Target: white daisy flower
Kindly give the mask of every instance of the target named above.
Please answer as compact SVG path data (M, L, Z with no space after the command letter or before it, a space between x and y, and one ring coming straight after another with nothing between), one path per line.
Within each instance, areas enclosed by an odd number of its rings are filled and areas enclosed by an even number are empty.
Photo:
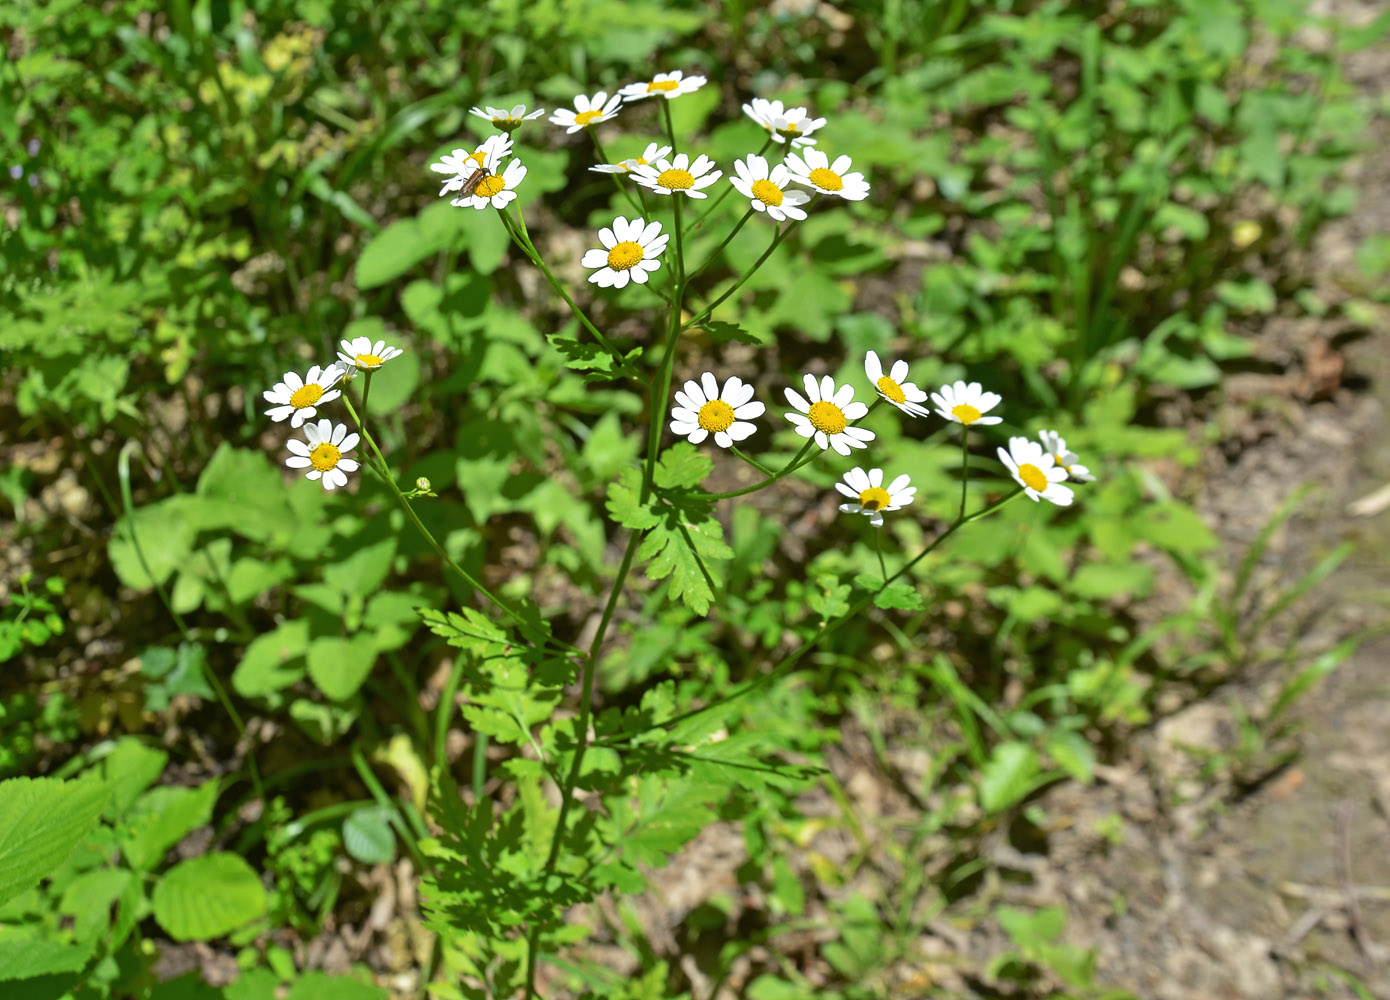
M794 147L816 145L816 140L809 135L825 124L827 120L810 118L806 108L802 107L784 109L782 101L769 101L755 97L751 102L743 105L744 112L768 132L779 145L789 141Z
M513 146L512 140L507 135L497 134L487 138L481 145L471 152L463 148L457 148L429 168L433 171L449 175L440 191L440 196L467 188L470 179L479 171L494 172L502 158L510 154Z
M841 455L849 455L852 448L864 448L876 435L871 431L849 426L849 421L863 417L868 411L867 405L853 400L853 387L848 384L837 389L831 376L823 376L818 385L814 375L806 374L804 380L807 399L790 388L785 389L786 399L798 411L784 414L793 424L798 435L808 438L814 437L816 444L823 449L832 448Z
M919 404L928 398L927 394L913 383L905 381L908 374L908 362L901 360L894 362L890 374L885 375L879 358L873 350L866 353L865 373L881 397L905 413L914 416L928 416L930 411Z
M765 213L771 218L779 222L789 219L804 220L807 213L798 207L810 200L810 195L802 191L785 189L791 176L785 165L779 164L770 168L766 158L752 153L743 160L736 160L734 166L737 176L730 176L729 181L743 195L749 198L753 209Z
M1057 465L1066 471L1068 479L1084 482L1095 482L1095 476L1090 473L1088 468L1079 464L1079 457L1068 449L1065 440L1056 431L1044 430L1039 433L1040 442L1045 452L1053 457Z
M719 170L712 170L715 162L702 154L691 163L687 154L679 153L671 161L661 157L654 164L638 165L632 168L631 175L636 182L658 194L671 195L680 192L694 198L703 199L709 197L702 189L714 184L723 173Z
M324 368L312 366L303 378L293 371L286 372L282 380L271 389L263 392L263 399L275 405L265 413L276 423L289 418L293 428L298 428L316 415L316 406L338 398L342 392L334 387L343 377L344 367L337 361Z
M816 149L805 149L805 159L795 153L788 153L786 163L791 172L791 179L816 189L822 193L836 196L849 200L862 200L868 196L869 185L860 172L847 172L852 164L851 158L846 155L838 156L832 165L824 152Z
M721 394L713 372L704 372L700 384L692 380L686 381L683 389L675 392L677 406L672 409L671 431L687 438L693 444L701 444L711 432L718 446L725 448L750 436L756 429L755 425L746 421L763 415L766 406L761 402L752 400L755 388L733 375L726 381Z
M374 343L371 339L365 336L360 336L350 341L344 340L340 342L341 349L338 355L345 367L361 370L370 370L379 368L385 363L402 354L404 350L386 345L384 341L379 340Z
M666 248L670 236L661 233L661 224L657 220L646 224L640 216L630 219L620 216L615 218L612 227L604 227L598 232L602 249L588 249L581 260L581 266L598 269L588 280L600 286L622 288L631 280L640 283L646 283L650 273L658 269L660 264L657 258Z
M962 379L951 385L943 385L940 392L930 394L937 413L946 419L961 423L967 426L977 423L984 425L999 424L1003 418L982 416L1001 402L1002 397L995 393L983 391L981 384L974 382L967 384Z
M347 472L355 472L359 467L358 461L343 456L356 446L360 439L358 433L349 433L345 424L323 419L315 423L310 423L303 427L307 443L291 438L286 444L292 455L285 460L285 466L296 469L307 468L306 479L321 480L325 490L329 491L347 484Z
M659 73L650 81L639 82L622 87L619 92L623 99L630 102L657 95L661 95L670 100L682 95L694 92L707 82L704 76L683 77L681 69L667 73Z
M515 131L524 121L536 119L545 113L543 108L528 113L525 104L517 104L509 111L488 106L482 108L474 107L470 110L471 114L487 120L496 128L505 132Z
M450 204L459 207L469 206L480 210L488 207L503 208L518 197L516 189L527 174L527 169L518 159L512 159L501 174L495 173L489 168L473 185L471 189L465 188L459 196L451 200Z
M588 168L593 172L621 174L629 173L636 166L644 166L671 155L671 146L662 146L654 142L649 144L641 156L626 159L614 164L601 164Z
M567 134L571 134L614 118L622 102L621 97L616 94L610 98L606 92L598 92L592 99L582 94L575 97L575 110L560 108L547 120L553 124L566 128Z
M1009 469L1014 479L1024 488L1024 492L1035 502L1042 498L1060 506L1070 506L1074 497L1072 489L1061 484L1067 477L1067 470L1057 465L1053 456L1045 452L1041 444L1025 437L1010 437L1008 450L1001 447L997 449L998 457Z
M845 496L851 498L851 502L841 504L839 510L845 513L861 513L870 517L870 523L876 527L881 527L883 523L882 513L897 510L911 503L915 496L916 488L909 485L910 477L906 474L899 475L885 488L883 484L883 471L877 468L866 471L857 467L846 472L842 482L836 483L836 489Z

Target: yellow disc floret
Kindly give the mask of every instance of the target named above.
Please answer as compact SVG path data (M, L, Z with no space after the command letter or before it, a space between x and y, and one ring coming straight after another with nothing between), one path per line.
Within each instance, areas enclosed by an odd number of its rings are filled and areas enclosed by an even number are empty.
M505 189L505 183L501 176L495 175L490 175L479 180L474 189L474 194L481 197L490 198Z
M822 190L836 192L843 189L843 181L839 174L827 168L817 168L810 171L809 178L813 184Z
M859 505L865 509L873 511L882 510L890 504L891 500L890 494L881 487L872 487L862 491L859 495Z
M847 426L847 421L842 410L834 404L826 401L820 401L811 405L808 412L809 421L816 430L831 435L841 434Z
M754 180L750 188L754 197L765 204L774 207L780 206L785 198L783 192L778 186L767 179Z
M320 472L326 472L333 469L338 465L341 458L341 453L338 447L327 441L322 441L310 453L309 457L313 467Z
M1018 465L1018 476L1028 488L1040 493L1046 490L1050 484L1048 478L1038 466L1028 463Z
M649 93L660 92L667 92L679 88L679 82L674 80L667 80L663 81L653 81L649 83L647 89Z
M355 360L359 367L366 368L373 368L381 366L384 362L380 356L368 353L355 355Z
M980 410L970 404L962 403L953 407L951 413L963 424L970 424L978 420L982 415Z
M296 390L291 394L289 403L296 408L303 408L312 406L317 403L324 393L323 387L317 384L309 383Z
M801 133L799 127L794 123L788 122L775 130L784 137L791 138L798 137Z
M586 126L603 114L601 108L588 111L582 112L576 114L574 119L575 123L581 126Z
M617 271L626 271L634 267L644 259L644 253L640 244L632 241L623 241L616 244L608 253L608 266Z
M661 172L657 179L658 185L669 190L682 190L691 189L694 184L694 177L689 171L673 168Z
M735 416L733 408L725 401L717 399L706 402L700 409L698 415L698 424L707 431L716 432L726 431L734 422Z
M905 393L899 384L887 376L883 376L877 380L878 391L891 402L898 404L906 403Z

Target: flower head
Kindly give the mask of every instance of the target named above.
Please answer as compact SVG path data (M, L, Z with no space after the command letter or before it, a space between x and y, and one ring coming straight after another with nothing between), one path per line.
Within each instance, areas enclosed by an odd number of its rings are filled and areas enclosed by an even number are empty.
M657 160L655 164L637 165L631 169L633 180L657 194L670 195L681 193L693 198L703 199L709 196L702 189L714 184L723 173L718 170L712 170L715 162L702 154L691 163L687 154L679 153L671 161L663 158Z
M1080 465L1078 456L1067 449L1065 440L1056 431L1044 430L1039 433L1040 442L1044 451L1053 457L1057 465L1066 471L1068 479L1091 483L1095 478L1086 466Z
M862 200L868 196L869 185L861 172L848 172L853 163L848 155L840 155L832 165L825 153L816 149L806 149L803 156L789 152L785 162L791 172L791 180L814 188L824 194L837 196L849 200Z
M346 368L337 361L324 368L312 366L303 378L293 371L286 372L282 380L271 389L263 392L263 399L275 405L265 413L276 423L290 418L292 427L297 428L316 415L316 406L338 398L342 392L334 387L341 379Z
M357 461L343 456L356 446L360 440L358 433L348 433L347 425L340 423L335 425L329 420L323 419L304 427L306 442L291 438L286 444L292 455L284 461L287 467L298 469L307 467L306 479L321 480L324 489L329 491L347 484L347 472L355 472L360 465Z
M489 137L472 152L463 148L457 148L429 168L433 171L448 175L440 191L441 195L465 189L474 175L481 171L493 174L503 158L510 154L513 145L511 139L503 134L497 134Z
M626 159L613 164L599 164L589 168L592 172L627 174L636 166L645 166L670 155L672 147L662 146L654 142L649 144L641 156Z
M679 405L672 409L671 431L686 437L693 444L699 444L712 432L718 446L725 448L750 436L757 428L747 421L765 413L764 403L752 400L755 389L734 375L727 379L721 393L713 372L704 372L699 383L692 380L685 382L683 390L677 390L674 397Z
M657 220L646 224L641 217L630 219L620 216L615 218L612 227L604 227L599 232L599 240L603 248L588 249L581 260L581 265L587 268L598 268L588 279L602 287L624 287L630 280L645 284L650 274L661 266L657 258L667 246L669 236L661 233L661 224Z
M885 488L883 484L883 471L877 468L866 471L857 467L846 472L842 482L836 483L836 489L845 496L851 498L851 502L841 504L839 510L846 513L861 513L870 517L870 523L876 527L882 526L884 512L897 510L911 503L915 496L916 488L909 485L910 477L906 474L899 475Z
M560 108L548 119L551 123L565 128L568 135L614 118L622 102L620 96L616 94L610 98L606 92L597 92L592 99L582 94L575 96L575 109Z
M360 336L350 341L344 340L340 342L341 349L338 354L345 368L361 370L374 370L403 353L402 349L386 345L384 341L379 340L374 343L369 337Z
M451 200L451 204L459 207L470 206L480 210L489 207L503 208L517 197L516 189L527 174L527 168L514 158L500 175L489 170L474 182L471 188L464 187L458 197Z
M618 91L623 99L630 102L653 96L660 95L669 100L696 91L707 82L704 76L683 77L681 69L667 73L659 73L649 81L644 81L624 86Z
M538 109L528 114L525 104L517 104L509 111L488 106L483 108L473 107L469 113L487 120L496 128L504 132L511 132L520 126L524 121L536 119L545 113L543 109Z
M973 424L992 425L1000 423L1002 418L996 416L990 417L983 415L1000 403L1003 398L996 393L983 391L981 384L975 382L967 383L960 379L952 385L943 385L940 392L930 394L939 416L969 426Z
M815 145L817 141L810 137L811 133L825 124L825 119L811 119L805 107L784 109L782 102L778 100L770 101L755 97L751 102L743 105L744 112L770 134L774 141L780 144L789 142L795 147Z
M908 374L908 363L902 360L895 361L888 376L884 374L880 360L873 350L866 353L865 373L881 397L905 413L914 416L929 416L929 410L919 404L927 399L927 394L914 384L905 380Z
M1057 465L1053 456L1044 452L1042 444L1024 437L1010 437L1008 450L1001 447L997 449L998 457L1009 469L1014 479L1035 502L1042 498L1060 506L1069 506L1073 501L1073 491L1060 483L1067 478L1066 470Z
M793 423L798 436L813 438L821 449L832 448L841 455L849 455L852 448L864 448L876 436L873 432L849 425L850 421L858 419L867 413L868 408L864 403L853 400L853 387L848 384L837 389L832 376L824 375L818 384L813 374L805 374L804 381L807 399L790 388L785 390L787 401L799 412L789 412L784 415Z
M730 176L729 181L743 195L749 198L752 209L765 213L771 218L779 222L789 219L802 220L806 218L806 212L798 207L809 201L810 197L806 192L786 189L790 174L785 165L779 164L770 168L767 159L752 153L743 160L736 160L734 166L737 176Z

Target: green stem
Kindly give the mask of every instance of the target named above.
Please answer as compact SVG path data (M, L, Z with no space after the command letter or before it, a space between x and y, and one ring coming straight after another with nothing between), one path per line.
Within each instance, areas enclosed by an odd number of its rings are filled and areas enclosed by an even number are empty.
M736 444L731 444L729 450L736 456L762 473L770 479L776 478L775 474L755 459L748 455L738 448Z
M472 785L475 803L481 801L486 782L487 766L487 751L489 744L489 738L486 732L476 731L472 765Z
M673 156L678 150L677 144L675 139L672 116L670 109L670 100L663 97L656 98L661 102L668 137L672 150Z
M771 485L812 461L824 452L811 452L815 438L808 438L800 450L780 472L768 473L768 478L763 481L741 489L719 493L694 494L698 499L709 501L733 498L755 492Z
M883 578L886 587L888 576L882 549L882 529L877 527L873 527L875 542L875 549Z
M698 231L709 216L713 213L726 197L736 189L731 184L725 187L722 191L701 215L695 221L691 227L692 232ZM763 155L774 141L770 132L763 145L756 155Z
M791 226L787 225L779 229L770 245L746 272L727 290L712 302L697 316L684 325L686 329L697 326L711 315L716 308L741 288L757 269L771 254L788 234L791 230Z
M720 244L690 276L690 280L707 268L719 256L750 218L754 215L754 210L750 207Z
M372 369L365 370L365 380L362 395L361 407L364 419L369 413L368 406L368 402L373 373Z
M464 582L509 617L530 640L538 645L550 644L569 653L580 653L577 648L554 637L537 633L523 617L479 582L453 559L419 518L409 500L398 487L389 471L389 465L346 394L342 398L363 440L368 444L377 461L368 464L388 488L412 524L439 558Z
M964 518L967 495L969 460L968 439L969 425L962 425L962 459L963 463L962 474L961 497L958 518Z
M647 453L644 465L641 499L644 504L650 496L659 446L667 409L675 349L681 328L681 304L684 294L683 277L684 273L683 246L681 231L681 195L674 195L676 262L673 271L673 280L667 339L659 369L660 391L652 398Z

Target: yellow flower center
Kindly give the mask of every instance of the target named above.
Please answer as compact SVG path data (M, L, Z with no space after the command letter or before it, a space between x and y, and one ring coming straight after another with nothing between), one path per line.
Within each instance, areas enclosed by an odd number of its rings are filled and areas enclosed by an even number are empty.
M717 399L709 401L702 406L698 415L698 424L707 431L715 432L726 431L735 420L734 409L726 402Z
M489 175L478 181L474 188L474 194L481 197L490 198L505 189L505 183L499 175Z
M827 168L816 168L811 171L809 175L811 182L822 190L831 191L840 191L843 187L843 182L840 175Z
M666 80L664 81L653 81L649 83L647 89L649 93L656 92L668 92L679 88L679 82L674 80Z
M659 186L672 190L683 190L692 188L694 183L694 177L689 171L673 168L662 172L658 177L657 182Z
M898 383L887 376L882 376L877 382L878 391L891 402L902 405L906 400L905 393Z
M290 395L290 404L296 408L303 408L312 406L317 403L324 393L323 387L319 385L310 383L303 386Z
M616 244L608 253L608 266L615 270L623 271L631 269L644 259L644 253L640 244L632 241L623 241Z
M325 441L318 444L310 453L309 457L314 468L321 472L326 472L336 467L341 459L341 453L339 448L329 442Z
M860 506L867 510L875 511L884 509L891 501L890 494L881 487L872 487L861 492L859 496Z
M811 405L808 414L809 421L816 430L832 435L843 433L847 425L847 421L842 410L834 404L826 401L820 401Z
M575 114L575 123L581 126L586 126L602 115L602 109L595 109Z
M1018 466L1018 476L1028 488L1038 492L1044 492L1049 487L1049 480L1040 468L1032 464L1024 463Z
M788 123L777 129L777 132L784 137L795 137L800 135L800 128L794 123Z
M355 355L355 360L360 367L367 368L372 368L381 366L384 362L382 358L374 354L366 353Z
M485 160L486 154L484 150L480 148L470 155L467 159L473 160L480 168L485 168Z
M961 403L952 408L952 414L963 424L969 425L979 419L982 415L980 410L969 404Z
M510 117L492 119L492 124L501 131L510 132L518 128L522 123L522 119Z
M780 206L784 199L783 191L768 179L759 179L752 183L751 190L754 197L765 204L774 207Z

